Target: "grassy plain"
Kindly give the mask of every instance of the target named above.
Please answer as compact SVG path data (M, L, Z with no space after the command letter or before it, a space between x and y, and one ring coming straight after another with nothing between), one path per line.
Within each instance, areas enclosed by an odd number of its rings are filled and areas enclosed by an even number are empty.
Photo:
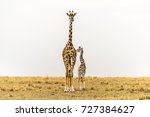
M86 77L86 89L80 91L78 87L78 81L75 77L74 82L74 86L76 91L73 93L65 93L64 90L65 78L61 77L52 78L50 77L0 77L0 99L3 100L145 100L150 99L150 77L144 78L124 78L114 77L110 78L90 77Z

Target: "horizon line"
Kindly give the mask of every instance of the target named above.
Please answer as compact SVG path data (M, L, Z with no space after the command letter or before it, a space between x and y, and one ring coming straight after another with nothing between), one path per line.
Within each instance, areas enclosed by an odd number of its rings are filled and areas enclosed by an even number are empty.
M92 75L94 76L90 75L92 76L85 76L86 79L86 77L97 78L150 78L150 76L96 76ZM14 77L18 77L16 78L21 77L35 77L48 78L57 78L61 77L65 78L65 76L50 76L46 75L48 76L44 75L45 76L41 75L28 75L30 76L26 75L22 76L24 75L12 76L6 75L8 76L3 75L5 76L0 76L0 78L5 77L9 77L7 78L11 77L9 78ZM77 78L79 76L74 76L74 78Z

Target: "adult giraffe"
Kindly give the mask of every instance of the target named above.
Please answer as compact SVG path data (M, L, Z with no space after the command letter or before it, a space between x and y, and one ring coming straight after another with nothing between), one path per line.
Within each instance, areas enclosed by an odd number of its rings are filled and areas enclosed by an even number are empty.
M70 23L69 28L69 39L67 43L66 44L66 45L63 50L62 55L66 71L66 78L65 87L64 91L67 92L69 91L74 92L74 88L72 83L73 77L73 72L74 66L76 62L76 50L73 45L72 40L72 24L74 20L74 16L77 14L72 11L68 11L70 12L66 14L69 16Z

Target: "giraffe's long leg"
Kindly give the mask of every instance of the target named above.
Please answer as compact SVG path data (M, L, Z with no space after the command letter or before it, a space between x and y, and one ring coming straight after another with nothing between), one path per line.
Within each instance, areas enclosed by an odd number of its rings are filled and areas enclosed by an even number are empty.
M73 83L73 71L71 69L70 74L70 80L69 78L70 82L70 91L73 92L75 91L72 83Z
M69 83L68 78L68 65L66 65L66 78L65 87L64 91L67 92L69 91L69 86L68 88Z
M71 87L70 91L74 92L75 91L73 85L73 81L72 83L73 79L73 71L76 60L76 58L72 58L71 62L70 73L70 89Z
M70 74L70 70L69 68L68 75L68 86L70 92L71 86L71 78Z

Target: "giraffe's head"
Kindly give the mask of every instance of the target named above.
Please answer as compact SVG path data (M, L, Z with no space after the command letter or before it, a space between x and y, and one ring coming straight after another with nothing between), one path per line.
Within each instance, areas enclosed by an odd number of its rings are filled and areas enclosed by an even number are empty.
M69 16L70 21L74 22L72 21L74 21L74 16L77 14L72 11L68 11L70 12L66 14Z
M81 52L82 51L83 53L83 47L82 49L79 45L79 49L78 47L77 52Z

